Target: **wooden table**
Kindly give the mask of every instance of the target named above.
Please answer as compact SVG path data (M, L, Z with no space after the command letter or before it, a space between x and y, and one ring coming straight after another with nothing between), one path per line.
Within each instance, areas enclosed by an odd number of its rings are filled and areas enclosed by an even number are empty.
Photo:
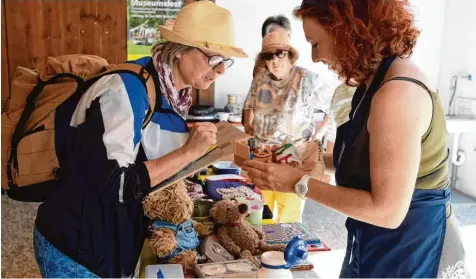
M294 278L338 278L339 276L340 270L344 256L345 250L330 250L332 251L310 252L308 257L309 261L313 263L315 269L307 271L292 271ZM146 242L143 251L141 255L140 264L140 269L139 278L145 278L145 266L150 265L156 264L156 257L152 253Z
M330 250L332 251L312 252L309 253L308 259L314 266L314 270L304 271L298 271L292 272L294 278L339 278L339 276L342 264L344 258L345 250Z
M313 263L315 269L307 271L292 271L294 278L338 278L344 255L344 250L330 250L332 251L327 251L309 252L308 260ZM146 239L141 255L140 262L139 261L140 267L139 278L145 278L145 267L148 265L152 265L156 264L156 256L152 254L152 252ZM272 219L264 219L261 224L272 224L274 223Z
M190 129L191 128L197 123L217 123L215 122L188 122L187 120L187 125ZM230 125L231 124L234 126L243 130L244 128L244 126L240 123L231 123L230 121Z

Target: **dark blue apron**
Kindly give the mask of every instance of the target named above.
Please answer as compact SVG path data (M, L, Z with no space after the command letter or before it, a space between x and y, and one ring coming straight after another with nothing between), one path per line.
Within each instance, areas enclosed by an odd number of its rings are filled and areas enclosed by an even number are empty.
M388 229L369 224L350 218L345 222L348 233L347 248L341 272L340 277L345 278L361 277L366 278L382 277L403 278L437 278L439 264L446 232L446 205L450 197L450 188L442 190L415 190L412 199L408 213L403 222L397 229ZM334 150L334 159L336 171L336 183L341 186L368 191L372 190L369 177L359 176L353 167L358 169L359 158L352 158L352 149L362 149L368 153L368 139L364 140L358 139L366 126L372 98L382 82L394 58L386 58L382 63L367 93L365 85L358 88L352 101L352 109L350 113L350 121L338 128L336 143Z

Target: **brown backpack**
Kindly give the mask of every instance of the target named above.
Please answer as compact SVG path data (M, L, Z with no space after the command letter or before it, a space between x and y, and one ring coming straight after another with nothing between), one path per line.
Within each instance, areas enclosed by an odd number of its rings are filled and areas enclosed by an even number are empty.
M105 75L120 73L130 73L135 75L141 80L147 91L150 105L143 127L150 121L155 105L156 92L153 79L145 67L134 63L110 65L105 59L91 55L74 54L57 57L48 57L45 63L40 65L34 70L22 67L17 67L13 80L9 98L1 115L2 148L1 152L2 170L1 184L11 198L22 201L43 201L48 191L58 183L60 168L55 148L55 111L63 103L73 96L81 95L96 81Z

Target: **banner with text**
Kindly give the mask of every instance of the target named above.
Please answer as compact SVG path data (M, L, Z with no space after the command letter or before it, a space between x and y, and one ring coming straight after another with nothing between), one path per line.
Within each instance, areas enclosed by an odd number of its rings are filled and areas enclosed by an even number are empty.
M127 60L134 60L144 56L151 56L151 48L157 41L161 39L158 29L158 25L167 25L172 26L177 15L180 10L185 4L183 0L128 0L127 11L128 28L127 43Z

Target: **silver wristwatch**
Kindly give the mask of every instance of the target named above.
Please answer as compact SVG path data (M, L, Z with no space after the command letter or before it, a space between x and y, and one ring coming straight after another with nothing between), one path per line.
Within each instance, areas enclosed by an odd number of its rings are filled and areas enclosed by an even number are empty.
M312 176L306 175L305 175L295 184L294 189L294 190L297 196L303 199L304 199L308 191L308 182L311 177Z

